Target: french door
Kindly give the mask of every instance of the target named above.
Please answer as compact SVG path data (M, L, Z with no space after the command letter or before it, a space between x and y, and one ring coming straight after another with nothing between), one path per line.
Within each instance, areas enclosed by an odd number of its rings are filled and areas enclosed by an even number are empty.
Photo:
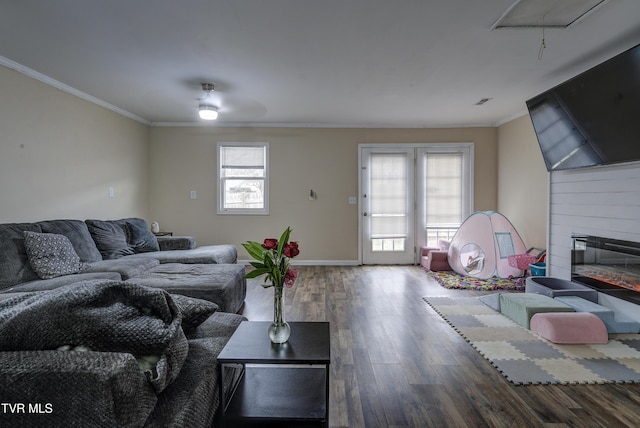
M362 175L361 186L361 198L363 234L363 264L412 264L414 259L414 195L414 150L410 148L379 147L381 148L363 148L361 168Z
M472 144L455 144L445 145L428 144L424 145L360 145L360 219L359 223L361 260L363 264L415 264L418 260L418 247L428 244L430 230L442 228L455 228L470 214L472 205Z

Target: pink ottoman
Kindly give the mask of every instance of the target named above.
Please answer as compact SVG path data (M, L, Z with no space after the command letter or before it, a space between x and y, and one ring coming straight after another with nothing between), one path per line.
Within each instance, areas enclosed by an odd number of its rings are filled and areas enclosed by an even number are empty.
M533 315L530 321L530 329L540 336L554 343L565 344L606 344L608 341L608 335L606 327L601 319L597 316L588 312L550 312L548 313L537 313Z

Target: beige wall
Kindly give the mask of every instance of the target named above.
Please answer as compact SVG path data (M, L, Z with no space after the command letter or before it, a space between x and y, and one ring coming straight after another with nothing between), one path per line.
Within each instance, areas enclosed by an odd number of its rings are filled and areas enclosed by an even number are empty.
M499 148L498 155L499 172L498 187L498 210L511 221L521 236L527 247L546 248L548 208L548 176L534 130L528 115L524 115L501 126L498 129Z
M147 217L148 211L148 127L142 124L57 89L0 65L0 222L25 222L58 218L99 218L104 219L131 216ZM114 198L108 198L108 187L114 187Z
M422 129L334 129L312 128L229 128L213 127L159 127L151 129L151 170L150 215L166 230L179 234L193 234L200 244L229 243L238 245L241 260L248 257L240 245L247 240L258 240L277 235L287 226L293 227L292 239L299 241L301 246L300 261L356 261L358 257L358 206L348 204L348 197L358 195L358 144L375 143L475 142L475 210L497 210L498 151L497 128ZM217 141L232 142L268 142L270 146L270 216L238 216L216 215L216 145ZM316 202L308 199L310 188L318 193ZM190 199L189 192L195 190L198 196L195 200Z
M0 222L25 222L56 218L114 218L136 216L159 221L163 229L180 234L194 234L200 244L233 243L239 247L245 240L259 240L269 235L276 235L289 225L294 228L293 238L300 241L303 250L298 260L351 262L358 259L358 209L347 202L349 196L356 196L358 184L358 144L385 143L475 142L475 210L500 210L513 222L528 246L545 247L546 241L547 207L547 175L529 119L523 116L497 128L411 129L246 128L203 127L149 127L11 70L0 65ZM216 214L216 141L262 141L271 143L271 216L222 216ZM317 191L318 200L308 201L309 189ZM196 200L189 199L191 189L199 192ZM115 198L108 198L108 187L114 187Z

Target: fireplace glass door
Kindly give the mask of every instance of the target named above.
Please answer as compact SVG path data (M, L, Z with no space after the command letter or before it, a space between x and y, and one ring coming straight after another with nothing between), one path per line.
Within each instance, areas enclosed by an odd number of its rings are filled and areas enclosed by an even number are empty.
M632 291L635 298L640 298L640 286L640 243L590 236L574 236L573 240L571 277L573 281L579 282L608 294L628 294Z

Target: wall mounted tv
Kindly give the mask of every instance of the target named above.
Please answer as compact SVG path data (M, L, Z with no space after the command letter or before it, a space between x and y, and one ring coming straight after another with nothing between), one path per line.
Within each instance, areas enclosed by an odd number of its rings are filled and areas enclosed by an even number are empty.
M569 169L634 161L640 161L640 44L605 62L525 102L526 103L548 171Z

